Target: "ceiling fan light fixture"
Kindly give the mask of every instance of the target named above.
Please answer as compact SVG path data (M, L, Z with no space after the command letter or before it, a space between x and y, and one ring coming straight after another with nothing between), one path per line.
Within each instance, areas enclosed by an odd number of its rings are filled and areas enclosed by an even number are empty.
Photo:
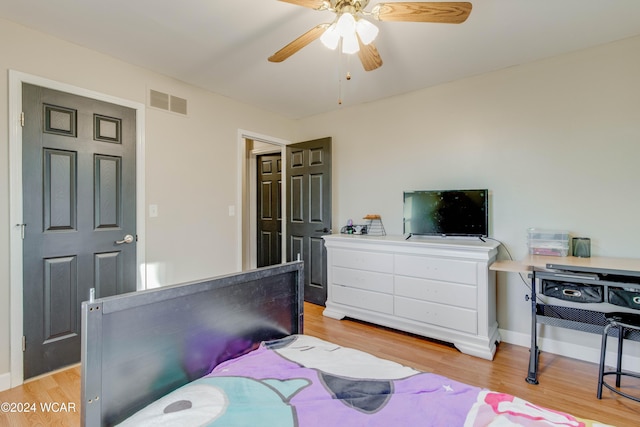
M472 11L472 6L471 2L441 1L432 2L400 1L391 1L376 4L369 12L365 10L371 0L279 0L319 11L327 11L334 14L334 21L330 23L326 22L318 25L298 37L268 58L269 62L282 62L312 42L320 38L323 44L328 48L334 50L341 46L341 52L348 53L357 53L365 71L371 71L381 67L383 63L379 53L373 42L379 32L376 26L370 20L383 21L458 24L465 22Z
M359 45L355 31L352 34L346 35L342 37L342 52L346 54L351 54L355 53L359 51Z
M351 35L355 34L356 28L356 22L354 16L350 13L342 13L338 19L336 23L336 27L338 34L344 38Z
M356 23L356 31L361 40L364 45L367 45L374 41L379 31L378 27L370 22L366 20L361 18Z
M340 35L336 28L336 24L334 23L328 27L324 32L320 38L323 45L332 50L335 50L337 47L340 39Z

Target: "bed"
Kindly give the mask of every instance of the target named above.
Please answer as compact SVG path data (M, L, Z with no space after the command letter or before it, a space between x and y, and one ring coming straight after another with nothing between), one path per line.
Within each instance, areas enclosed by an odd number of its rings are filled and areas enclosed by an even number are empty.
M360 351L340 346L303 334L303 263L293 262L189 284L94 300L83 304L82 367L82 421L85 426L113 425L132 426L266 426L289 427L319 426L479 426L494 425L549 426L596 426L600 424L536 406L516 397L464 384L433 373L422 372Z

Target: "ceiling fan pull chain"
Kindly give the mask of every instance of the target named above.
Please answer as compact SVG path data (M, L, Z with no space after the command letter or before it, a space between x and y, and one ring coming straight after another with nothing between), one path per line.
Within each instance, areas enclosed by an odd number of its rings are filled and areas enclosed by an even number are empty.
M338 105L342 105L342 76L343 72L342 55L342 50L340 45L340 49L336 49L337 54L338 58L337 64L338 70L337 69L338 79ZM341 40L340 43L342 43Z
M339 74L338 89L338 105L342 105L342 79L341 74Z

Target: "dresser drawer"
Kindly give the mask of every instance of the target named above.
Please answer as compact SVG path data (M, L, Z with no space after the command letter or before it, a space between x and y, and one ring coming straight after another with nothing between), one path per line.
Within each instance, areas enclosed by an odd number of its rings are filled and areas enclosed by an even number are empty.
M341 267L333 267L331 280L333 284L385 293L392 294L394 289L394 280L393 275L386 273L381 273Z
M430 279L474 285L477 283L477 263L470 261L465 261L422 256L402 255L396 255L395 260L395 275L407 276Z
M332 255L332 262L334 266L351 268L386 273L393 273L393 254L386 253L361 251L338 249L334 249Z
M453 307L430 302L401 297L395 297L394 302L394 315L442 327L448 329L452 329L472 334L477 334L477 314L475 310Z
M402 276L397 276L395 283L395 294L400 296L465 308L476 310L477 304L477 288L474 286L455 284L457 283L442 282L418 278Z
M332 302L338 303L382 313L393 314L393 297L392 295L336 285L331 285L331 298Z

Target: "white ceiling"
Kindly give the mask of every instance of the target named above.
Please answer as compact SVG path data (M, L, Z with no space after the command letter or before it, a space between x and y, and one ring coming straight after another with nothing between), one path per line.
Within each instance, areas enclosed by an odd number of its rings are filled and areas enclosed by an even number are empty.
M0 0L0 16L15 22L209 90L213 92L293 118L300 118L340 108L338 98L346 106L367 102L455 80L617 40L640 34L640 0L475 0L469 19L462 24L375 22L381 30L375 43L384 62L381 68L365 73L356 55L350 59L325 48L318 39L282 63L268 63L267 58L292 40L318 24L332 21L334 15L274 0ZM348 70L353 77L348 82L344 77ZM372 0L367 10L380 1Z

